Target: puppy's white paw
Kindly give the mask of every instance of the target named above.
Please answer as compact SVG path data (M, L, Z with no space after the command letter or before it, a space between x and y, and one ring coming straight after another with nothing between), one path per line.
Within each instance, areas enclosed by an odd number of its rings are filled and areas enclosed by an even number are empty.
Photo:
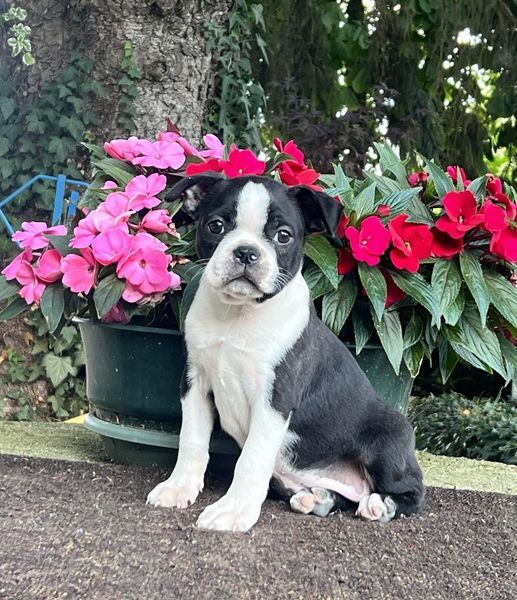
M176 477L172 476L169 479L159 484L148 494L146 503L154 506L161 507L186 508L194 503L199 493L203 488L203 479L196 479L192 477L184 476Z
M335 498L334 493L323 488L312 487L311 491L305 490L301 490L290 498L290 505L292 510L299 513L306 514L312 513L321 517L326 517L331 512L335 505Z
M204 509L197 521L196 525L200 528L222 531L245 532L249 530L257 521L260 515L261 506L237 499L231 498L226 495L216 502Z
M355 514L360 517L370 520L386 523L390 521L395 516L396 510L396 505L392 498L388 496L383 500L379 494L375 493L362 497Z

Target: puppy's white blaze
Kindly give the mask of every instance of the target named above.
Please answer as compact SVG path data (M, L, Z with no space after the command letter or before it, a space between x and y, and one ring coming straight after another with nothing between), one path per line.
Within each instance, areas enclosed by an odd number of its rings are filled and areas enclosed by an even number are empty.
M253 233L259 238L263 236L263 232L268 218L268 213L271 200L269 193L265 186L262 184L252 182L248 182L242 189L239 195L237 207L236 224L236 229L243 229Z

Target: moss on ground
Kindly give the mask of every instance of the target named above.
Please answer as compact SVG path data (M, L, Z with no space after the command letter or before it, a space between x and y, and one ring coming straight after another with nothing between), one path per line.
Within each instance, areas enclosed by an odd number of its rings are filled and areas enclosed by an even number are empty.
M98 462L110 460L99 437L83 426L74 424L34 422L30 423L0 422L0 454L9 454L67 460ZM424 452L418 452L418 458L424 472L426 485L431 486L496 492L517 495L517 467L498 463L460 458L454 458L434 455Z

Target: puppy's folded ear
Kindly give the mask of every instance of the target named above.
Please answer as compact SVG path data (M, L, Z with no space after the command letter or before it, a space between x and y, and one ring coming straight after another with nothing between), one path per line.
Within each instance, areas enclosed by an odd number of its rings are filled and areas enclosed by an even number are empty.
M340 202L323 192L314 190L306 186L294 186L289 188L288 192L296 201L301 211L305 221L305 229L306 233L313 233L320 232L337 241L338 241L336 231L341 219L343 215L343 208Z
M165 197L165 201L171 202L179 198L183 197L183 205L182 210L195 219L198 213L199 206L203 198L218 184L224 181L223 177L214 173L215 174L199 175L190 177L186 177L173 186L169 192Z

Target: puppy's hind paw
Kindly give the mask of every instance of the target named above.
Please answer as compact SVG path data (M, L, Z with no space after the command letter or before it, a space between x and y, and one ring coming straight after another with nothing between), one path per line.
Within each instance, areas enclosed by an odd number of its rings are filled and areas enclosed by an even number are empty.
M355 514L358 516L368 520L377 521L382 523L386 523L393 519L396 513L396 504L390 496L385 496L384 501L379 494L375 493L362 497Z
M326 489L313 487L310 491L306 490L302 490L293 495L290 499L290 506L293 511L303 514L307 514L311 513L321 517L326 517L331 512L335 505L335 497L334 493Z

